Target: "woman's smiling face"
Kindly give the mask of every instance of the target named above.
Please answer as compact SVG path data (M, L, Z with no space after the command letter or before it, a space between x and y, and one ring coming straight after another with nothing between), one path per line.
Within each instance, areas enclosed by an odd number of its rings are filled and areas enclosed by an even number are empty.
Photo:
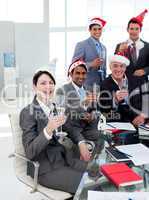
M35 85L34 86L35 91L37 95L41 100L46 101L52 98L54 93L55 85L53 81L48 75L43 73L41 76L40 75L37 81L37 84Z

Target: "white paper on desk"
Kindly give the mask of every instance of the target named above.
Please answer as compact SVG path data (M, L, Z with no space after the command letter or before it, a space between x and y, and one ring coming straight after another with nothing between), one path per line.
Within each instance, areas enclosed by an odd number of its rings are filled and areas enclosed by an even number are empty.
M147 192L135 192L131 193L123 192L106 192L92 191L88 191L88 200L128 200L130 198L133 200L148 200L149 198L149 193Z
M112 127L118 129L123 130L136 131L135 127L130 123L128 122L109 122L111 123L107 123L106 129L112 129Z
M119 151L123 152L132 156L131 158L130 156L130 158L134 164L134 165L138 166L146 164L149 164L149 148L144 145L140 143L136 144L134 144L126 145L116 146L116 147Z

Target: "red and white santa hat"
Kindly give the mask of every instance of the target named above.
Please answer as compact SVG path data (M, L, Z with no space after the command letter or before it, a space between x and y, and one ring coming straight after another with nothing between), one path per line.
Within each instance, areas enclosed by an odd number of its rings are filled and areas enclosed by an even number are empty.
M68 77L69 75L72 71L74 69L78 66L83 65L85 68L87 72L87 67L85 62L83 60L79 59L80 60L77 60L71 63L70 67L69 65L68 73Z
M130 63L130 60L126 57L120 53L110 56L109 57L109 63L116 62L120 62L118 63L125 64L127 67Z
M96 24L102 27L104 27L106 23L106 21L98 17L96 17L92 18L89 22L89 26L93 24Z
M130 21L137 21L137 22L140 26L141 28L143 26L143 22L145 15L148 11L146 8L143 12L142 12L137 16L130 19Z

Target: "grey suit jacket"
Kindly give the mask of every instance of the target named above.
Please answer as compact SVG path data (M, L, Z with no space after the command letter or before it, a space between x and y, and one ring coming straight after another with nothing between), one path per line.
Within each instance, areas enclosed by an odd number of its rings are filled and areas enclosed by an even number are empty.
M80 97L79 96L76 90L71 82L69 83L64 85L56 91L56 95L61 95L65 97L64 99L65 99L66 112L68 113L68 112L73 114L74 111L77 116L75 116L75 118L80 117L80 114L85 112L84 108L81 105ZM73 115L72 116L73 118Z
M86 164L81 162L78 160L72 158L72 155L70 151L68 152L64 147L64 146L59 143L56 137L53 134L53 138L51 140L47 140L45 136L44 135L43 130L47 124L48 123L48 119L41 108L36 100L36 98L34 98L33 102L22 110L20 114L20 127L21 127L23 131L23 135L22 140L25 150L26 156L31 160L37 161L40 163L39 174L40 175L50 172L55 169L61 168L61 166L70 166L74 168L75 169L85 169L86 165ZM32 176L33 178L34 170L34 169L32 165L28 164L28 174Z
M99 57L98 53L96 49L96 47L91 37L89 37L89 38L76 44L75 50L73 56L72 61L76 61L74 60L82 58L86 63L88 67L87 79L86 80L85 85L90 86L92 86L95 82L98 85L100 85L101 81L106 77L106 58L102 67L103 73L101 73L96 69L91 68L93 67L89 67L90 62L94 60L94 59ZM105 46L101 43L101 45L105 53L105 57L106 55L106 50Z
M68 117L67 116L67 120L63 127L66 132L68 132L70 137L74 143L78 143L80 141L85 139L94 140L98 140L99 138L99 132L97 129L98 118L92 121L89 123L84 120L83 119L84 113L88 112L81 106L81 104L80 99L77 93L77 92L71 82L67 84L63 85L63 87L58 89L56 92L56 95L64 95L65 97L66 112ZM88 131L88 135L87 133Z

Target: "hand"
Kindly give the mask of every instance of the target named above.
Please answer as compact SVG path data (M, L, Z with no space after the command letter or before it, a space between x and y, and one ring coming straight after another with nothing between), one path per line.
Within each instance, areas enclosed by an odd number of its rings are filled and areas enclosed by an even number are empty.
M46 130L49 135L51 135L53 131L64 124L66 120L66 116L62 115L57 115L59 116L56 116L49 118L48 125L47 123Z
M139 70L134 70L136 71L132 74L135 76L140 76L138 77L145 75L145 73L143 69L137 69Z
M92 113L90 113L86 112L85 114L84 112L83 120L89 123L92 121L93 121L94 117Z
M145 115L141 114L137 116L137 118L136 116L132 122L132 124L136 127L137 127L145 122Z
M125 97L129 96L128 95L128 91L124 89L116 91L115 96L115 100L118 102L120 102L125 99Z
M89 95L88 93L85 99L84 103L86 106L90 106L92 103L93 102L97 102L97 95L93 93L89 93Z
M83 142L80 144L79 143L80 155L81 155L81 159L85 161L89 161L91 159L91 155L88 149L86 144Z
M93 60L90 65L92 68L97 69L103 64L103 59L99 58L97 58Z

